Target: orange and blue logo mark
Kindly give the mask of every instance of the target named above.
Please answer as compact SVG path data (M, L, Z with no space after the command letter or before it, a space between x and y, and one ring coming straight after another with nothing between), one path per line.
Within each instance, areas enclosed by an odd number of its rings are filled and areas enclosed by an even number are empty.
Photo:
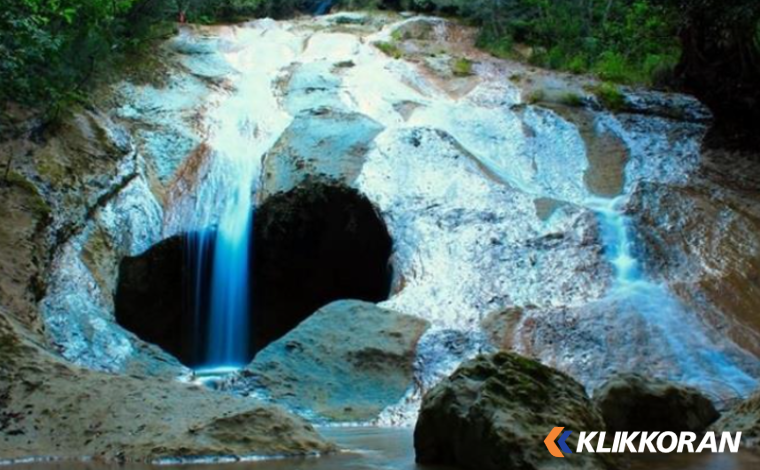
M572 450L567 446L566 440L572 433L572 431L565 431L563 434L564 427L555 427L549 434L544 441L545 444L552 456L560 458L564 457L563 453L572 454Z

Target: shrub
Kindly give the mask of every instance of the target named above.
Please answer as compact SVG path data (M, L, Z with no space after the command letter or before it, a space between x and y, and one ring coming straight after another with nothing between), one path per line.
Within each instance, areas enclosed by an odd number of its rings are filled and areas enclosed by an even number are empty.
M399 47L395 43L386 41L379 41L374 43L374 46L386 55L395 59L399 59L403 57L403 53Z
M585 103L583 97L576 93L572 92L568 92L561 96L560 101L563 104L570 107L583 107Z
M623 109L626 103L625 96L617 85L609 83L602 83L592 90L603 106L612 111L618 111Z
M473 64L471 60L464 58L458 58L454 60L452 67L452 71L455 76L463 77L473 75Z
M0 104L10 100L25 104L43 103L54 117L63 107L81 100L96 71L105 71L117 65L129 55L172 29L167 27L183 16L189 21L209 22L232 19L236 17L267 14L275 16L293 12L300 4L300 0L24 0L5 0L0 13Z

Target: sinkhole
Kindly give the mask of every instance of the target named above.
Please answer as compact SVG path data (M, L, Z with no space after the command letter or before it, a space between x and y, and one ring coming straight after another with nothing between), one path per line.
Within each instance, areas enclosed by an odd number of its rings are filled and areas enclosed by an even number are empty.
M353 299L377 302L387 299L391 290L392 272L390 261L393 245L387 227L372 203L356 190L344 186L324 183L307 183L290 191L273 195L255 210L249 253L250 277L247 284L250 300L247 315L249 344L245 345L248 361L259 351L286 334L318 309L336 300ZM208 334L211 321L210 296L214 259L214 229L201 233L192 233L166 239L139 256L122 259L114 302L117 322L143 340L158 346L190 367L208 366ZM199 243L208 248L199 250Z

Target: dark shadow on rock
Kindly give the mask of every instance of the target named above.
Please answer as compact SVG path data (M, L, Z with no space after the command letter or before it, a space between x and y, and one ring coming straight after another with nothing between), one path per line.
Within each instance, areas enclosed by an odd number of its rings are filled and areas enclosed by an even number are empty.
M169 238L156 245L142 255L125 258L120 264L118 285L115 297L115 308L116 320L121 326L134 333L144 341L158 345L188 366L196 366L203 362L203 333L207 327L206 312L208 308L211 254L207 249L201 261L197 256L200 239L199 234L188 234ZM206 237L205 243L213 248L213 235ZM200 296L196 296L196 286L200 286ZM202 270L200 278L196 276Z
M392 250L392 240L384 223L370 201L355 190L344 186L308 182L292 190L270 196L257 211L254 218L254 235L250 252L252 266L250 323L252 330L250 356L283 336L322 307L337 300L350 299L377 302L387 299L391 288L392 272L389 262ZM190 367L204 364L209 318L210 289L213 261L214 233L208 230L202 238L199 234L185 234L164 240L141 255L124 259L120 265L115 304L117 322L145 341L159 346Z
M253 295L253 313L252 324L255 349L259 350L281 337L323 306L337 300L350 299L378 302L387 299L391 287L392 271L389 261L392 250L392 240L384 223L370 201L354 189L343 186L308 182L292 190L271 196L257 211L254 224Z

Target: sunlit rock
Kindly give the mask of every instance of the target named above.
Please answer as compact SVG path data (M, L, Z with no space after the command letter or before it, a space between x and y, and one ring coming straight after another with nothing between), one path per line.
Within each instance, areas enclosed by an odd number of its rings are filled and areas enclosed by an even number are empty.
M327 108L321 108L301 112L295 118L289 128L285 130L278 143L268 152L264 162L260 198L264 199L274 193L288 191L307 179L324 180L351 185L361 173L371 141L383 130L379 124L360 114L343 112Z
M413 368L417 343L428 326L428 322L412 316L400 314L368 303L355 301L339 301L322 308L281 339L270 345L258 354L252 364L230 381L226 388L266 397L320 420L355 422L368 421L376 417L386 407L399 401L414 381Z
M710 429L719 432L730 432L734 433L738 432L742 432L742 443L745 447L756 450L760 449L760 393L756 393L747 399L738 403L721 417Z

